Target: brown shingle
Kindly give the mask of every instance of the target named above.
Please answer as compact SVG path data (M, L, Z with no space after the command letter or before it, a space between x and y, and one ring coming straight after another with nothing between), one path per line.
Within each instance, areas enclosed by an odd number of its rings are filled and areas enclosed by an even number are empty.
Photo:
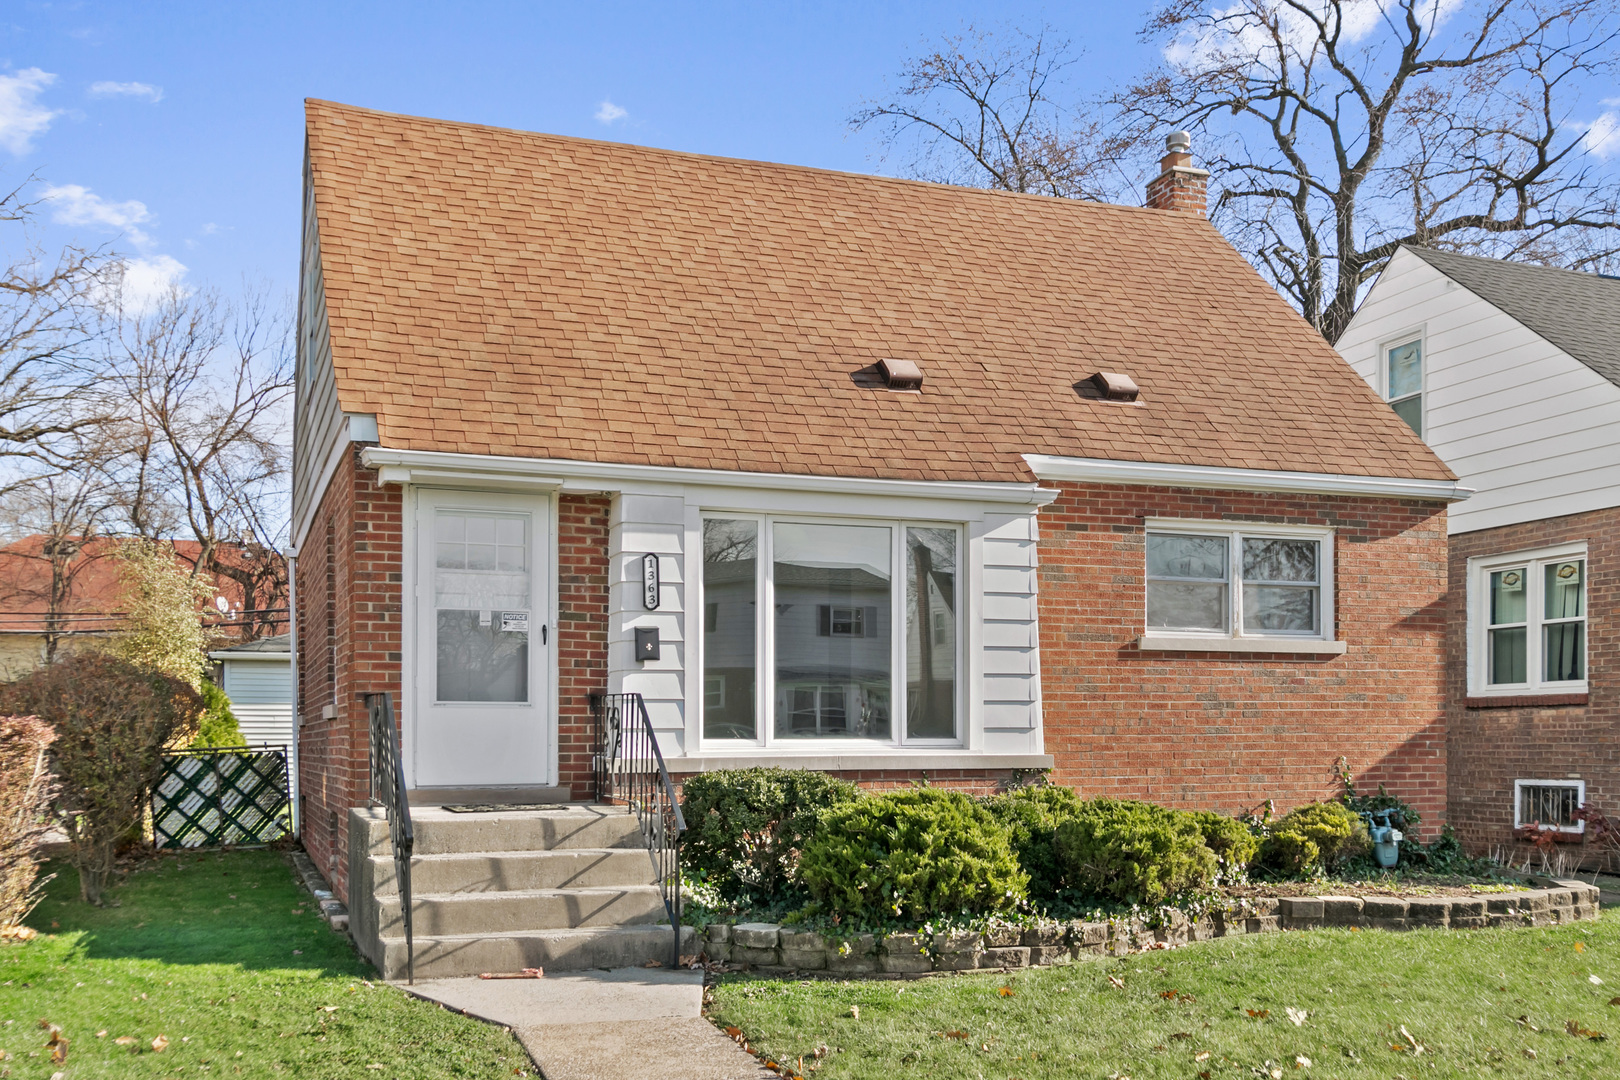
M841 476L997 481L1028 479L1021 453L1419 478L1451 478L1450 472L1203 219L1191 215L854 175L411 118L310 100L308 138L339 399L345 412L376 413L386 447ZM859 388L849 375L887 355L916 361L926 377L921 396ZM1130 408L1082 400L1072 386L1100 368L1128 373L1142 388L1141 404Z

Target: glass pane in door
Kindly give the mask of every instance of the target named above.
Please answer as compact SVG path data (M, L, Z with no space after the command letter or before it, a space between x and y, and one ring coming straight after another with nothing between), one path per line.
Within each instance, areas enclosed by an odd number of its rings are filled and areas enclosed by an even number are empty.
M436 513L434 587L437 669L436 700L440 702L486 702L525 703L529 701L530 521L527 515L441 510Z

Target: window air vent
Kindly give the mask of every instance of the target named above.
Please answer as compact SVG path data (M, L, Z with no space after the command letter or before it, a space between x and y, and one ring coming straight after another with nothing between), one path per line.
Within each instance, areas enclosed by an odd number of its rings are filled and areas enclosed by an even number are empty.
M891 390L920 391L923 379L920 369L912 360L885 358L878 362L877 367L885 386Z
M1140 392L1138 385L1128 375L1109 372L1099 372L1092 375L1089 380L1101 394L1105 400L1124 402L1136 402Z

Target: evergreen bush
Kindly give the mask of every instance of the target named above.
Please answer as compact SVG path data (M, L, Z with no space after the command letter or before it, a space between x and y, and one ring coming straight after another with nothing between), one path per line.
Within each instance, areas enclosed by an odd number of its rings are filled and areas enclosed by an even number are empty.
M1028 877L1019 867L1007 831L987 808L965 794L937 789L916 789L871 796L836 807L827 813L800 856L799 873L826 913L860 924L875 925L900 921L920 922L945 914L985 915L1014 913L1025 901Z
M751 768L697 774L684 783L682 805L687 827L682 843L682 860L689 869L698 872L727 901L772 907L804 899L797 871L799 853L825 811L860 797L860 789L850 783L818 771L780 768Z
M1259 850L1260 840L1245 822L1210 811L1191 812L1198 825L1205 844L1229 872L1245 872Z
M1205 843L1195 815L1140 801L1098 799L1083 803L1077 815L1056 827L1055 851L1068 885L1083 892L1128 903L1157 904L1178 893L1212 885L1218 869L1215 855Z
M1370 845L1364 822L1340 801L1305 804L1291 811L1277 822L1271 835L1262 842L1258 862L1267 872L1284 877L1306 876L1312 873L1334 870L1363 854Z
M1029 897L1037 903L1050 903L1057 899L1064 887L1063 872L1054 847L1055 831L1059 825L1079 812L1084 803L1072 789L1056 785L1038 785L1018 788L986 799L984 804L1008 831L1013 850L1021 867L1029 876Z

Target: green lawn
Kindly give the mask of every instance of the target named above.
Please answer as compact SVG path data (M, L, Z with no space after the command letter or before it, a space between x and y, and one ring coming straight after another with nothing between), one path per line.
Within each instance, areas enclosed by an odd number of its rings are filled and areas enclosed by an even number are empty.
M908 981L777 980L754 976L727 976L713 994L712 1016L739 1028L755 1047L796 1068L800 1055L816 1080L839 1078L963 1077L988 1079L1289 1077L1293 1078L1620 1077L1620 911L1610 910L1600 922L1545 929L1389 933L1328 930L1220 940L1120 959L1102 958L1007 976L989 973Z
M65 868L28 922L42 934L33 941L0 945L0 1077L46 1080L61 1071L67 1078L212 1076L355 1077L510 1077L533 1067L510 1033L418 1000L378 982L344 937L330 930L294 877L285 855L271 850L165 856L148 862L107 894L114 905L97 910L78 901L74 872ZM70 1044L66 1064L52 1064L40 1020L60 1026ZM161 1053L151 1049L159 1035L169 1040Z

